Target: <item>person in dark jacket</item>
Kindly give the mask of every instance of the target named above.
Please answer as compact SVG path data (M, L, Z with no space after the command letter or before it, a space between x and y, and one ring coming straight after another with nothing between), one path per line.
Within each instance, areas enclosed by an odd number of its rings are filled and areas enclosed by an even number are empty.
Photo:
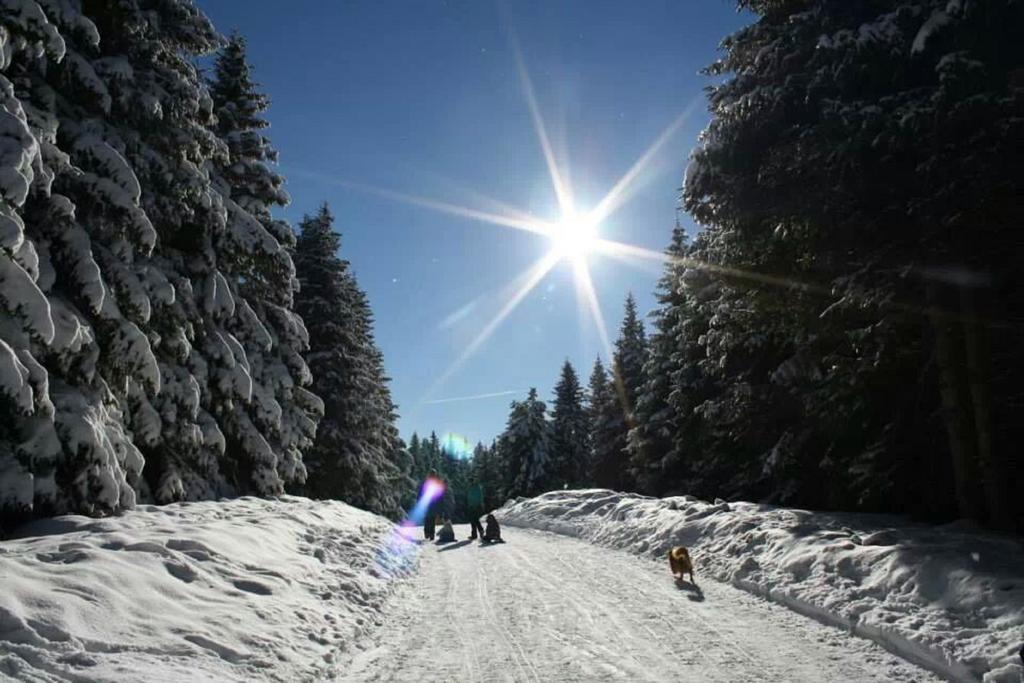
M485 543L503 543L500 532L500 527L496 519L491 513L486 516L486 527L482 541Z
M434 540L436 525L436 518L432 511L428 508L424 522L424 538L427 540Z
M476 539L478 535L482 538L484 535L484 531L480 523L479 519L483 512L484 499L482 485L477 482L469 487L467 494L467 510L471 526L471 540Z

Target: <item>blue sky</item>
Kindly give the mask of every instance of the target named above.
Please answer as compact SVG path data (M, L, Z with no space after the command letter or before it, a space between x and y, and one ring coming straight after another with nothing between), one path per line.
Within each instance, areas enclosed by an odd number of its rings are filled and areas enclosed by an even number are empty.
M584 208L598 202L646 149L690 105L694 110L639 176L632 197L600 226L601 236L661 252L668 242L687 158L708 118L702 90L710 81L697 72L716 57L719 40L746 22L728 0L526 0L502 4L489 0L198 0L222 33L236 28L247 38L255 75L272 100L270 136L278 149L293 203L282 214L294 222L326 200L336 215L343 251L370 297L404 436L437 430L488 442L503 429L510 401L535 386L546 400L567 357L585 380L602 345L593 321L580 313L570 264L558 264L468 359L439 386L437 382L500 309L510 282L551 248L545 237L434 211L352 187L358 184L493 211L482 195L547 219L560 214L518 74L510 34L514 32L556 153L569 169L577 206ZM614 341L627 292L633 291L642 312L651 310L658 265L632 266L603 256L590 256L589 265L601 310ZM501 394L475 400L428 402L484 394Z

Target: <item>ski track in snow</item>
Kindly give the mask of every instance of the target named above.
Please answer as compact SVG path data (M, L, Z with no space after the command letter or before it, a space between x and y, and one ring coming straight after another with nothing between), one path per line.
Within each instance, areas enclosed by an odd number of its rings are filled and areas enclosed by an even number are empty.
M677 680L710 681L933 681L942 680L867 641L811 620L725 584L697 576L699 591L687 583L677 587L663 564L545 532L505 528L506 544L485 547L466 541L440 546L423 544L420 572L395 593L386 609L388 619L350 659L337 663L337 681L654 681ZM460 527L456 535L468 539L469 527Z

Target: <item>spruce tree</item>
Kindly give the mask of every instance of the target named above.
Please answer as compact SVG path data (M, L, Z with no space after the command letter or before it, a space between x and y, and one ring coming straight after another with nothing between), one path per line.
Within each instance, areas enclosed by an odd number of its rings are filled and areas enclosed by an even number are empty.
M677 428L676 414L670 400L680 368L677 351L684 297L680 291L682 274L684 270L683 259L686 249L686 234L677 221L672 233L672 240L666 252L665 270L657 285L657 299L659 307L654 313L654 330L648 344L648 355L643 371L643 381L636 398L635 420L628 436L631 474L639 490L646 493L661 493L668 482L664 476L666 461L671 462L677 458L672 452L672 440Z
M643 324L638 315L635 300L631 293L626 299L624 317L616 344L611 372L612 388L618 401L604 403L604 426L607 443L602 444L600 456L594 462L595 479L599 486L626 491L632 487L633 481L629 471L629 457L626 449L628 432L636 424L634 415L637 395L644 382L643 368L646 358L646 340Z
M396 417L380 353L373 340L372 316L367 299L358 286L347 262L339 257L340 237L333 229L333 217L325 203L315 216L306 216L301 223L294 256L300 288L296 298L296 309L308 327L310 344L307 358L313 377L312 390L324 400L324 416L317 430L315 443L307 454L307 466L311 474L307 491L318 497L337 498L372 511L387 515L400 515L400 502L414 484L397 465L406 458L393 423Z
M252 81L243 38L234 34L219 53L210 87L216 119L215 131L228 149L215 178L227 211L227 227L217 242L236 308L226 327L244 346L252 385L250 402L226 400L219 403L219 419L226 428L228 465L245 489L245 474L259 469L253 461L276 460L278 475L285 484L300 484L306 479L301 452L312 443L322 404L303 387L311 383L311 374L301 355L308 347L308 334L301 318L292 311L297 282L290 252L296 242L289 225L271 216L271 208L288 204L289 199L283 188L283 178L268 167L278 156L262 132L269 124L261 117L269 102Z
M205 17L188 1L172 0L150 7L129 0L60 5L27 1L0 7L5 33L16 37L2 60L7 135L24 151L4 159L4 212L3 299L11 321L4 336L17 375L34 388L34 407L18 399L17 382L7 382L18 416L9 428L12 449L3 458L2 507L40 512L75 511L99 514L130 506L138 496L160 500L207 497L229 492L219 468L224 438L211 410L208 373L213 366L241 397L246 393L245 362L232 340L223 338L213 355L206 346L234 305L220 268L213 237L225 228L223 200L210 181L209 164L224 151L208 127L213 119L209 98L190 59L213 49L219 38Z
M590 453L581 483L587 485L598 485L597 463L610 461L613 457L615 420L618 410L618 399L613 383L599 357L595 362L589 380L587 412Z
M411 475L415 482L416 486L421 486L427 475L426 467L424 467L421 440L418 433L414 432L409 440L408 452L411 459Z
M432 430L429 439L424 443L425 461L426 468L428 475L443 477L443 468L441 442L435 431Z
M472 461L472 478L483 488L483 503L485 511L499 506L503 501L499 500L501 492L500 464L497 459L496 449L493 444L489 447L478 442L474 450Z
M735 455L730 486L748 495L818 506L908 510L935 517L964 515L1010 529L1021 513L1007 492L1020 483L1009 458L1019 440L1021 376L1010 335L993 333L995 324L1021 305L1010 236L1020 222L1021 158L1010 151L1021 136L1019 96L1020 42L1012 28L1024 21L1020 4L1006 0L978 3L912 0L895 7L873 3L842 4L816 0L807 3L743 2L757 20L724 41L725 54L709 71L724 79L709 91L713 117L686 177L684 205L706 229L700 257L716 266L717 302L700 341L715 393L694 411L720 431L711 437Z
M63 394L81 399L84 408L103 411L103 402L96 394L102 380L95 382L97 347L83 316L74 313L55 285L55 271L49 251L49 229L37 217L53 215L53 232L64 230L73 215L74 205L65 197L51 191L54 176L66 163L56 145L56 107L34 106L30 92L44 80L43 66L63 59L67 46L54 26L33 16L37 5L0 6L0 22L6 35L6 47L0 58L0 134L5 142L0 155L0 290L0 520L0 529L32 514L76 507L65 503L56 470L62 464L61 443L56 430L60 418L48 385L58 363L69 366L77 360L84 375ZM97 438L82 448L94 460L106 460L113 479L106 486L110 509L117 509L126 495L126 467ZM94 290L101 287L97 268L88 253L89 278Z
M487 476L487 480L491 482L490 492L485 488L485 504L492 508L500 507L507 499L507 495L503 485L503 474L506 470L503 452L500 447L500 437L495 437L487 448L487 459L488 467L485 471Z
M549 445L549 426L545 416L546 406L538 397L536 389L531 388L526 401L513 401L506 428L500 438L500 447L503 452L503 462L505 482L505 497L534 496L550 488L551 481Z
M552 410L551 429L551 482L556 486L562 485L577 486L585 479L589 456L589 427L586 412L583 405L583 391L576 373L570 362L566 360L562 367L560 377L554 391L555 397Z

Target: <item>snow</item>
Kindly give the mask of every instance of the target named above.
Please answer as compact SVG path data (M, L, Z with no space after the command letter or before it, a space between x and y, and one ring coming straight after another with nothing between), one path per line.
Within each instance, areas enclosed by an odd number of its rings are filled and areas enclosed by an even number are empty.
M97 172L83 172L81 181L105 201L124 212L134 227L140 245L148 252L155 248L157 233L149 218L139 205L142 196L140 183L131 166L121 153L87 127L75 138L70 150L77 163Z
M4 205L0 203L0 247L13 252L22 245L24 236L24 225L20 216L12 211Z
M661 560L673 544L690 546L697 565L697 580L710 576L782 604L825 623L843 627L952 680L984 680L990 683L1024 680L1024 669L1018 656L1024 625L1024 548L1019 539L972 531L953 525L938 527L913 524L897 516L817 513L742 502L706 502L687 496L658 499L600 489L550 492L535 498L510 501L495 514L504 524L552 531Z
M28 381L29 371L20 361L16 352L2 340L0 340L0 396L10 401L16 409L27 415L33 413L33 391Z
M30 33L40 36L45 41L46 49L58 62L63 56L65 48L64 41L55 27L48 20L40 4L32 0L9 0L4 3L6 13L5 20L11 22ZM40 3L48 8L52 1Z
M385 519L338 502L285 496L139 506L120 515L98 519L71 515L29 523L0 545L0 678L46 682L163 680L226 681L299 680L514 680L931 681L936 677L833 624L820 624L727 584L704 579L736 571L741 561L725 533L731 523L746 527L748 556L766 564L770 554L782 569L801 554L812 559L806 568L811 575L820 569L813 558L836 555L831 531L835 519L790 510L676 498L660 500L594 490L553 493L507 505L498 512L508 524L543 526L598 543L506 526L505 544L482 547L464 540L439 546L410 543ZM682 540L694 547L698 586L672 583L658 547ZM869 530L863 525L856 531L861 547L885 550L907 529ZM735 584L748 590L759 578L748 570ZM807 584L788 575L775 577L779 586ZM793 531L808 532L782 549L776 537L793 538ZM849 599L838 582L827 588L834 596ZM637 551L655 553L657 564L635 556ZM1004 662L1003 682L1017 672ZM467 539L468 527L457 527L456 538Z
M33 176L32 164L39 153L38 143L27 126L25 114L17 100L12 95L10 82L0 76L0 91L5 101L0 104L0 183L0 197L13 204L20 206L25 202Z
M388 575L403 576L416 560L410 555L403 564L381 554L393 530L387 520L337 502L315 502L303 498L285 497L275 500L246 499L139 507L120 516L101 519L67 516L32 523L19 530L16 539L0 543L0 571L5 587L0 593L0 678L39 681L87 680L92 681L181 680L200 681L317 680L356 637L381 619L381 607L395 584Z
M4 254L0 252L0 303L10 314L23 317L25 330L33 333L46 343L53 341L55 333L49 302L30 275L15 261Z
M932 36L936 34L945 26L951 23L952 19L946 11L940 10L935 10L920 28L913 41L911 48L911 54L918 54L924 52L928 42Z
M938 678L896 657L872 643L808 619L725 584L704 580L698 570L698 588L689 584L675 585L664 562L655 562L562 536L524 529L502 529L506 544L483 546L467 541L469 526L457 526L455 544L422 547L419 573L400 586L386 608L389 616L383 627L348 653L335 673L339 681L507 681L626 682L691 681L759 683L763 681L809 682L934 681Z
M60 250L71 267L64 269L78 287L78 291L94 312L98 313L103 310L106 294L106 289L100 267L95 260L93 246L87 232L79 225L71 224L57 236L58 243L54 247ZM69 218L73 218L73 207Z

